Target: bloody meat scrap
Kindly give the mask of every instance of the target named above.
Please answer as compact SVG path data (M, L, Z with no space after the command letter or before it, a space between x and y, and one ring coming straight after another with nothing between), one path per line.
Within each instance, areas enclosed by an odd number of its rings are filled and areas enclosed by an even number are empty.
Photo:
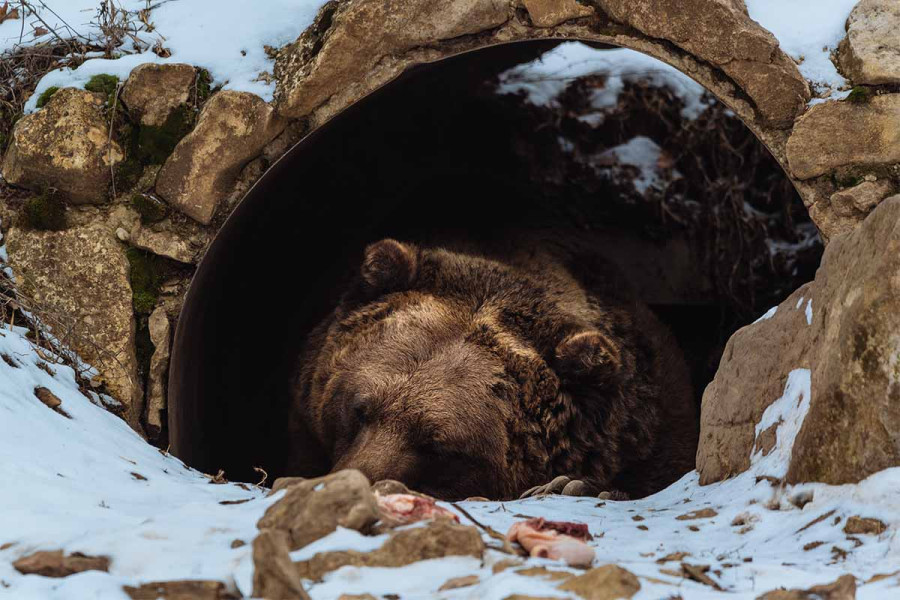
M396 524L407 524L427 519L446 518L459 522L459 518L452 512L437 505L434 499L423 496L402 493L382 495L376 493L376 499L384 520Z
M513 524L507 534L507 538L512 542L517 542L533 557L548 558L554 560L561 560L572 566L588 566L592 563L594 556L594 550L586 542L592 539L586 524L566 522L547 521L541 518L536 518Z

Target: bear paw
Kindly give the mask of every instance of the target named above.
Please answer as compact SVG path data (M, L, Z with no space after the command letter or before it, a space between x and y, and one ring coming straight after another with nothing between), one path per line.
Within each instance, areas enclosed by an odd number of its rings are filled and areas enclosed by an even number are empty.
M533 487L527 490L521 495L520 499L558 494L565 496L580 497L593 496L603 500L617 501L628 500L628 495L618 490L606 491L601 491L591 484L583 480L571 478L563 475L555 478L549 483Z

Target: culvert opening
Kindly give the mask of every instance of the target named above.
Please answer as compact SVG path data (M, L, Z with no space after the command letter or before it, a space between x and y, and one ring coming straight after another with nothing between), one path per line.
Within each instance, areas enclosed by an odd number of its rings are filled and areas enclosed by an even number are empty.
M743 124L709 96L688 93L670 79L664 66L629 60L619 50L542 41L494 47L417 68L347 110L305 138L269 170L229 218L198 269L180 319L174 345L169 388L169 438L173 452L193 467L215 474L221 468L231 480L258 481L258 466L272 479L285 474L289 385L306 334L334 308L349 276L357 271L365 245L387 237L419 243L448 238L492 240L508 231L532 230L591 237L628 278L642 299L674 333L689 364L698 408L703 389L712 378L728 337L812 277L821 257L821 243L798 196L774 159ZM554 61L564 52L599 55L603 64L625 64L620 70L556 69ZM326 458L313 456L303 475L317 475L329 467Z

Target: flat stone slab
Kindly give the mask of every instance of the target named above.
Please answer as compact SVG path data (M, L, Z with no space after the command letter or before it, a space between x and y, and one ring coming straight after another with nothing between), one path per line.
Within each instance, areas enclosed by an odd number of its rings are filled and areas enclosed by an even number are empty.
M839 167L856 165L875 166L900 163L900 94L886 94L875 96L865 102L828 102L816 105L797 121L786 146L786 155L791 174L798 179L803 180L826 174Z

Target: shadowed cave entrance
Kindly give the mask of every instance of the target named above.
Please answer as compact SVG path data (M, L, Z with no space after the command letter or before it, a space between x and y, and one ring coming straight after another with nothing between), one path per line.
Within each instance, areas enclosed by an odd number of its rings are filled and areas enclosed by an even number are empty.
M196 272L176 332L169 384L169 439L173 452L191 466L212 474L222 468L230 480L259 481L253 467L262 467L272 479L282 475L286 433L287 386L303 337L335 305L345 276L356 268L365 244L386 237L420 242L439 234L491 239L503 228L552 228L555 232L578 231L597 236L607 254L629 277L643 298L671 328L689 359L697 400L712 377L727 338L813 276L822 248L799 198L779 166L743 124L715 102L693 121L682 119L683 99L665 88L626 80L614 109L601 120L586 118L593 93L609 84L609 75L582 76L570 83L551 107L531 104L522 93L498 94L498 76L553 50L559 43L546 41L494 47L417 68L347 110L305 138L267 172L229 218ZM647 173L622 158L636 139L654 141L656 167L667 175L652 187L633 184Z

